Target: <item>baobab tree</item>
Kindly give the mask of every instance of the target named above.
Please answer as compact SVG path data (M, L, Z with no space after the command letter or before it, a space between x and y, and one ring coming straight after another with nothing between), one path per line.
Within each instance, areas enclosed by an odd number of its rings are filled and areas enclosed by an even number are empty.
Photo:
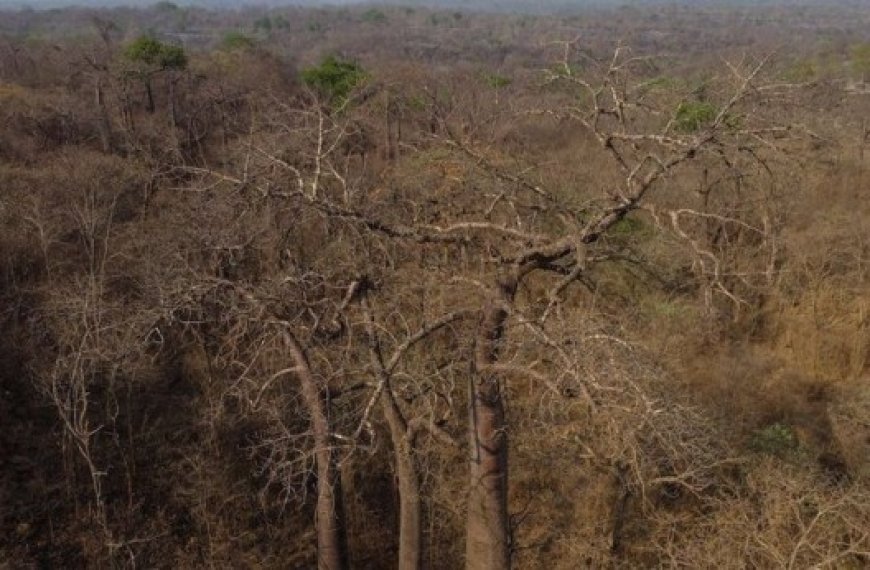
M765 203L758 203L753 211L719 212L708 198L696 203L695 195L680 195L682 177L692 181L698 169L768 168L769 155L775 154L791 130L760 117L755 108L759 100L789 92L793 86L764 85L761 75L765 61L745 61L727 68L714 103L699 104L650 93L636 76L648 62L619 47L610 61L579 75L571 58L573 43L565 44L564 59L549 79L553 86L566 86L577 103L561 102L554 108L530 109L527 114L545 121L548 116L596 141L612 171L601 199L591 189L572 196L512 171L505 157L466 137L448 120L444 121L442 142L464 166L464 176L452 174L462 192L444 197L430 197L426 209L443 224L388 225L355 213L343 212L374 230L419 244L440 243L457 247L484 267L482 276L453 275L471 284L482 297L474 343L468 414L470 472L467 492L466 567L472 569L510 567L512 543L508 504L509 434L503 383L518 375L547 381L534 367L515 365L513 355L504 355L508 331L519 325L539 334L571 286L587 277L598 264L620 259L620 245L609 238L631 216L641 216L662 230L672 232L690 253L710 304L716 294L739 306L742 301L734 289L742 284L729 280L718 251L711 251L698 232L710 220L725 234L750 234L762 246L764 263L774 263L775 250L768 247L777 228ZM536 288L550 281L537 305L535 320L524 315L518 303L519 290L534 279ZM481 175L494 186L485 203L466 186L479 183ZM582 393L582 382L572 393Z
M624 259L622 236L628 220L639 220L673 236L689 254L711 309L716 294L739 307L743 302L737 289L746 285L723 269L722 244L746 234L759 246L759 258L766 268L775 263L775 248L769 247L777 227L766 202L722 212L712 197L736 189L721 181L693 190L699 172L734 172L747 167L770 172L769 161L793 132L758 114L759 102L789 92L793 86L763 84L764 61L748 59L728 67L703 102L653 90L643 74L650 62L621 47L603 64L585 62L583 74L578 71L572 42L567 42L561 63L548 76L550 106L525 109L520 120L553 121L598 145L587 147L591 159L606 166L601 188L583 188L574 194L514 168L517 160L495 151L443 113L439 131L424 152L440 152L406 187L393 183L392 195L367 191L365 177L353 177L339 142L348 136L350 121L316 106L308 110L282 110L274 117L275 133L295 133L290 143L265 132L248 147L243 175L203 171L206 176L236 185L257 187L264 197L298 205L345 229L331 237L333 244L347 231L363 232L359 243L381 240L385 263L358 265L357 272L378 271L393 280L413 278L404 266L415 255L422 260L416 271L424 271L441 290L459 286L463 302L408 335L409 343L423 342L428 333L468 315L467 301L475 298L474 326L465 328L474 350L464 356L470 371L467 410L466 567L470 570L510 568L514 549L508 500L510 424L504 384L517 379L527 379L567 398L582 398L597 404L579 370L569 370L570 382L555 382L553 369L510 352L510 334L522 334L566 362L572 360L546 330L574 285L588 279L597 266ZM385 355L366 295L362 303L374 390L362 413L365 419L375 403L380 401L394 448L400 499L400 557L402 569L420 566L420 479L415 471L412 423L393 393L391 373L407 344L399 343L392 358ZM759 191L741 176L736 191L744 193ZM439 171L441 180L428 180L426 173ZM544 292L536 296L521 292L533 288ZM720 240L711 246L710 229Z
M628 49L619 47L610 61L602 64L583 62L588 71L579 73L572 57L574 44L564 43L564 58L548 79L553 86L566 86L575 100L553 108L528 110L533 117L554 117L563 129L578 129L578 136L591 136L606 154L605 163L613 170L602 199L594 199L594 192L583 192L585 200L552 190L506 169L503 158L448 130L444 141L503 187L483 211L477 210L477 227L490 235L482 254L494 267L479 321L473 365L474 375L469 403L470 469L465 567L476 570L510 567L512 542L507 503L509 434L503 385L511 376L535 374L533 368L505 365L504 344L511 325L530 321L518 309L518 290L535 275L544 275L545 291L535 312L539 332L571 286L589 275L596 265L619 259L619 245L608 239L630 216L642 215L662 229L674 233L692 251L695 267L709 297L717 293L739 306L741 300L724 274L721 257L698 237L696 222L712 220L726 232L751 233L763 245L776 231L763 203L752 212L724 213L713 210L709 202L696 205L694 197L680 194L680 177L692 178L696 167L733 169L764 163L766 154L790 133L788 128L765 120L757 110L758 101L789 91L793 86L764 85L761 76L765 61L751 60L728 66L716 102L702 105L687 100L674 106L673 98L651 96L637 76L648 60L633 57Z

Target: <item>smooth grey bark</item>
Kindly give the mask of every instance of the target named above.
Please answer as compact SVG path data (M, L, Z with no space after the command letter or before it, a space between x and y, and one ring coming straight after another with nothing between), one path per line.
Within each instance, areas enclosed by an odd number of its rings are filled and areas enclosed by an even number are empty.
M329 393L327 388L319 383L312 371L305 351L291 332L284 330L284 338L296 367L296 372L301 384L303 399L310 415L312 432L314 437L317 478L316 526L317 546L317 570L344 570L348 568L348 556L345 515L340 474L333 445L329 417Z
M417 570L422 567L423 545L422 506L420 478L414 456L414 449L415 430L411 428L397 401L391 382L391 375L382 353L368 302L364 298L363 305L366 311L366 326L369 339L371 360L378 377L381 407L388 426L393 447L399 498L398 570Z

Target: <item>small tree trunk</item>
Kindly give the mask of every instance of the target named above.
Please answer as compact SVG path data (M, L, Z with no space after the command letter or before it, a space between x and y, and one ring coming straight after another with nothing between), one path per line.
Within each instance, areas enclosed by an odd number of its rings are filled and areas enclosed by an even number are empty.
M122 85L122 91L121 95L122 101L122 116L125 129L125 137L126 135L128 146L132 137L135 132L136 128L133 111L133 106L130 94L130 86L126 81Z
M422 544L423 540L422 519L422 505L419 473L414 458L414 433L398 404L391 385L391 373L386 369L368 302L364 298L363 305L366 311L366 324L369 337L371 359L381 385L381 406L388 425L394 452L399 494L399 570L418 570L422 565Z
M155 103L151 81L150 79L146 78L145 83L147 102L146 109L148 113L154 113L156 108Z
M402 139L403 131L402 127L403 119L403 114L401 111L397 113L396 120L396 128L395 151L396 155L400 154L402 146Z
M348 559L344 509L340 475L332 445L332 438L328 413L329 405L328 391L318 383L312 371L305 351L295 338L289 331L284 331L285 339L297 368L297 374L301 383L303 398L311 419L311 425L315 446L315 456L317 475L316 533L317 537L317 570L345 570L348 566Z
M394 450L399 491L399 570L418 570L422 564L422 504L419 477L413 454L413 442L412 435L408 430L407 425L398 408L391 387L387 385L382 396L382 404L389 427Z
M99 112L99 131L102 149L106 153L111 153L113 149L112 146L112 135L110 119L106 105L101 80L98 76L95 81L95 103Z
M170 123L172 128L175 129L178 125L178 118L175 89L176 78L171 73L168 79L168 87L169 93L168 93L170 112Z
M859 147L859 157L861 162L863 163L865 155L865 148L870 137L870 127L868 127L868 123L867 119L863 119L862 123L861 140Z
M505 305L512 303L516 290L516 279L499 281L499 295L487 305L478 331L474 360L474 372L471 383L469 413L469 427L471 458L466 530L466 570L504 570L510 568L510 529L507 502L508 480L508 439L504 403L498 375L491 372L491 366L497 362L500 344L504 334L504 326L508 315Z
M386 160L391 162L396 158L395 148L393 142L393 108L392 101L388 93L385 98L384 135L384 155Z

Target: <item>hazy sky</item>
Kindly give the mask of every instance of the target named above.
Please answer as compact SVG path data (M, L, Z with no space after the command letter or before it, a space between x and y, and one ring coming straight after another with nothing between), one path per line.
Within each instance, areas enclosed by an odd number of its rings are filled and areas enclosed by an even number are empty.
M333 5L342 4L364 3L372 0L171 0L176 4L181 6L188 5L199 5L203 6L214 5L226 6L247 4L258 5L276 5L329 4ZM39 7L65 5L97 5L116 6L120 5L135 6L148 6L156 3L160 0L0 0L0 5L15 5Z
M622 4L650 3L650 0L493 0L489 2L485 0L172 0L174 4L183 5L214 6L263 5L330 5L376 3L388 4L447 5L458 7L465 5L473 5L477 7L488 4L525 4L538 7L547 4L564 6L570 4L583 5L609 3ZM135 6L147 6L155 4L159 0L0 0L0 5L8 5L42 7L50 7L63 5L116 6L120 5Z
M261 0L260 0L172 0L175 4L220 7L231 7L243 5L265 5L269 6L292 5L340 5L369 3L374 4L391 4L438 5L459 8L465 6L478 9L489 6L494 8L517 7L523 5L532 9L564 8L572 5L577 7L607 4L616 5L631 5L665 3L692 4L741 4L746 5L769 4L821 4L846 3L857 4L863 2L870 4L870 0ZM155 4L158 0L0 0L0 7L18 7L49 8L73 5L96 6L147 6Z

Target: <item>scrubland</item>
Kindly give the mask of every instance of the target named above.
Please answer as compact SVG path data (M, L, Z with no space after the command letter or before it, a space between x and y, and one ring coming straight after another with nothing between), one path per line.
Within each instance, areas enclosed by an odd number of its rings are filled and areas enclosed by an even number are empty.
M603 8L559 15L524 15L387 7L206 10L161 3L146 9L24 11L0 13L0 455L0 568L735 568L865 568L870 561L870 103L869 10L858 6Z

